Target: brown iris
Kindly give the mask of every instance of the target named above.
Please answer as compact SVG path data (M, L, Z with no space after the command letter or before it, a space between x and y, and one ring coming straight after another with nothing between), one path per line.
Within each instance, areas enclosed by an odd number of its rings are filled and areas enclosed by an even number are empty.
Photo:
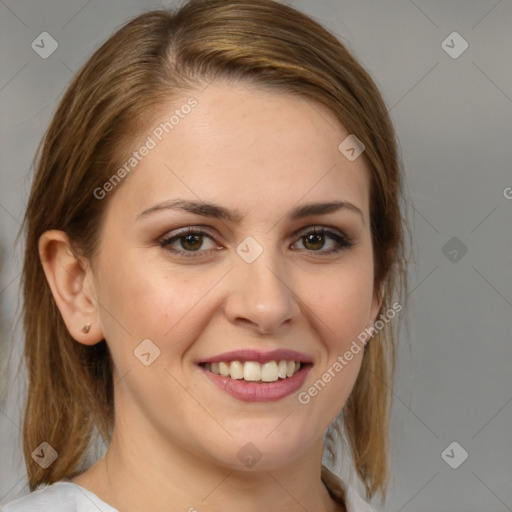
M324 239L324 235L320 233L312 233L303 237L306 248L308 244L312 243L313 247L309 247L313 250L317 250L322 248L324 244L325 240Z
M202 235L194 234L188 234L179 238L182 240L182 245L184 249L193 251L200 248L202 244Z

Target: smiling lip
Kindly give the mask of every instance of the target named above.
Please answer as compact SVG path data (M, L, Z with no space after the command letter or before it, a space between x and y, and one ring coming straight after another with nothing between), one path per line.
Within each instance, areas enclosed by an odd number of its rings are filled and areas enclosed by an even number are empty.
M221 389L236 399L247 402L263 402L280 400L293 393L302 386L307 375L312 366L311 364L306 364L294 376L281 380L267 383L257 382L247 382L243 380L235 380L229 377L223 377L201 367L200 368L204 373L207 378Z
M252 350L241 350L228 352L202 360L198 363L199 367L208 379L226 393L239 400L246 402L264 402L281 400L298 390L303 384L312 365L312 358L303 353L286 349L278 349L273 351L263 352ZM242 379L238 380L213 373L204 367L204 363L215 363L237 361L245 362L254 361L262 364L271 361L281 361L283 360L301 362L301 368L292 376L272 382L248 382Z
M291 360L303 363L312 363L312 358L303 353L286 349L279 349L269 352L262 352L254 350L241 350L228 352L215 356L201 360L200 363L208 363L234 361L254 361L260 363L265 363L270 361Z

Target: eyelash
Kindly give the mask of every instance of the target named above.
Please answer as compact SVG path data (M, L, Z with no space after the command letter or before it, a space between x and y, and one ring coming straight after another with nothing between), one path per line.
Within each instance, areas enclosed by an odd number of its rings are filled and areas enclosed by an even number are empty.
M185 228L174 235L161 239L159 242L160 247L179 256L189 257L193 258L200 257L200 253L210 252L201 250L193 251L189 251L172 249L168 247L173 241L183 238L191 234L193 235L206 236L213 239L213 234L209 232L192 228ZM334 232L324 228L314 228L300 233L299 240L311 234L315 234L326 235L337 243L338 247L327 251L317 250L306 250L306 252L319 253L326 256L333 255L348 249L354 245L347 236Z

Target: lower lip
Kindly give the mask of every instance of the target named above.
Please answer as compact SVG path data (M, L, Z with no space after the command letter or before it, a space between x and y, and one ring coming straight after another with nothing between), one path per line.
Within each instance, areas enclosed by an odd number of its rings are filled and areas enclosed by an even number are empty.
M307 375L312 365L307 364L291 377L273 382L264 383L260 382L247 382L242 379L238 380L222 376L200 367L208 379L228 394L239 400L247 402L261 402L278 401L288 396L298 390L302 386Z

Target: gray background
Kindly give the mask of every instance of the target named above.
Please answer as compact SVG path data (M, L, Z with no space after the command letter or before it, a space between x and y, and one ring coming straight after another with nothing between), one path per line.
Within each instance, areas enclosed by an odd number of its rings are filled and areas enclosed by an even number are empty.
M310 14L336 34L353 51L381 88L398 132L410 196L409 205L416 262L410 269L410 291L405 312L410 327L400 343L391 429L392 474L386 511L475 511L498 512L512 510L512 342L512 232L512 127L512 1L436 1L296 0L290 4ZM23 378L13 379L23 346L19 326L15 324L22 251L12 248L29 191L32 157L61 95L72 76L100 43L128 18L162 3L131 0L102 2L98 0L1 0L0 88L1 128L0 249L3 255L0 285L2 344L2 395L0 405L0 503L28 492L20 448L21 394L24 390ZM57 40L59 47L48 59L42 59L30 45L45 30ZM466 51L454 59L440 45L455 30L469 45ZM465 450L470 456L455 470L440 456L453 441L459 443L443 457L455 466ZM447 40L458 51L460 42Z

